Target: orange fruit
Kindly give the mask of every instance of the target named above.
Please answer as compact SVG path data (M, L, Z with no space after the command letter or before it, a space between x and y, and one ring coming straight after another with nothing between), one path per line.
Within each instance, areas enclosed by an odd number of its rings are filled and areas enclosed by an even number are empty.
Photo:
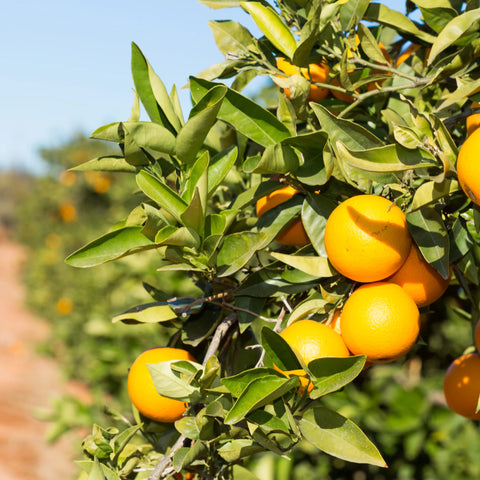
M343 339L350 352L355 355L367 355L367 361L373 363L384 363L396 360L404 356L414 344L418 336L420 322L418 309L412 298L398 285L388 282L376 282L361 286L352 293L345 303L341 314L340 325Z
M474 333L474 337L475 345L478 351L480 352L480 318L477 322Z
M396 63L396 67L400 66L403 63L408 60L409 57L419 49L421 48L419 44L411 44L410 46L401 53L397 59Z
M311 320L305 319L296 321L283 330L280 335L289 345L302 359L307 366L312 361L319 358L328 357L344 357L351 356L341 336L333 329L328 325ZM298 375L304 388L309 382L306 373L303 369L297 369L284 372L289 375ZM310 383L308 390L309 392L314 386Z
M329 94L329 89L315 85L314 83L325 83L331 69L325 64L318 64L314 63L310 64L308 68L304 67L303 68L295 66L282 57L278 57L276 61L278 69L290 76L297 74L302 76L311 82L310 91L309 95L307 99L309 101L318 102L326 98ZM290 98L291 93L287 87L284 91L287 97Z
M459 150L457 161L457 176L461 187L467 196L476 204L480 204L480 162L478 161L478 157L480 149L480 129L475 129L471 135L469 135Z
M341 309L337 308L334 312L331 319L326 324L336 332L341 335L340 322L341 313Z
M66 223L75 223L77 219L77 212L75 206L71 203L65 203L59 206L59 213L62 220Z
M444 378L443 389L446 401L451 410L458 414L471 419L480 420L480 412L475 413L477 406L480 393L480 355L477 353L470 353L456 358L450 365L447 370Z
M450 280L450 275L446 280L425 260L416 244L412 242L409 254L406 260L397 272L387 279L390 282L395 283L402 287L413 299L419 308L429 305L442 296L449 284ZM451 275L452 269L449 270Z
M480 113L476 113L478 114L473 114L467 117L466 121L467 135L468 136L472 134L480 125ZM480 107L480 103L474 101L471 107L476 108Z
M61 172L59 179L62 184L66 186L71 186L75 183L76 177L76 173L72 171L65 171Z
M96 177L93 182L93 188L96 193L103 194L107 192L109 190L110 186L111 180L109 177L103 176L99 175L101 176Z
M268 211L293 197L295 194L300 193L290 185L276 190L266 196L259 199L256 205L256 213L259 218ZM310 242L302 223L301 219L297 219L279 234L276 239L279 243L286 245L299 246L303 246L309 244Z
M385 198L377 195L359 195L347 199L335 208L327 220L324 237L326 252L331 263L336 270L346 277L358 282L373 282L385 279L394 273L402 266L408 255L411 243L411 237L408 229L405 215L400 208Z
M57 302L56 307L58 312L63 315L67 315L72 312L73 308L73 302L70 298L66 297L61 297Z
M181 418L186 410L187 406L184 402L178 400L165 397L159 394L156 389L149 371L146 365L165 361L184 360L195 361L191 354L185 350L176 348L164 347L157 347L147 350L139 355L130 368L128 375L127 386L129 396L134 406L146 417L159 422L172 423Z

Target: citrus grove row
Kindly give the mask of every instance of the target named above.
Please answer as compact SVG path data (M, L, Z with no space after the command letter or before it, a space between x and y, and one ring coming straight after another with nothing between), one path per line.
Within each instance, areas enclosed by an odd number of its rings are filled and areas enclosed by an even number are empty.
M429 350L427 328L447 291L458 297L472 330L471 342L460 353L453 352L443 380L444 403L463 418L479 419L480 370L479 284L477 255L480 195L480 133L477 109L480 87L480 10L473 1L407 2L407 14L367 1L279 0L273 4L253 1L201 0L210 8L240 7L262 34L257 39L246 27L229 20L208 22L225 60L188 79L193 107L185 120L175 87L169 92L137 45L132 44L132 70L135 98L129 119L98 128L91 137L118 144L120 153L95 158L74 168L78 171L122 172L135 176L139 202L128 216L66 258L69 265L87 268L133 255L157 253L157 282L143 285L150 300L116 315L112 321L133 325L158 324L160 344L152 337L152 347L137 356L126 377L134 414L116 416L125 420L125 430L116 433L97 427L85 441L84 478L211 478L258 478L247 469L254 455L266 452L294 461L296 451L309 452L305 445L347 462L385 468L386 460L361 428L326 400L353 382L364 382L376 365L402 361ZM266 106L240 93L255 76L271 79L276 101ZM177 291L168 281L171 271L183 274L191 284L187 292ZM140 120L142 110L149 120Z

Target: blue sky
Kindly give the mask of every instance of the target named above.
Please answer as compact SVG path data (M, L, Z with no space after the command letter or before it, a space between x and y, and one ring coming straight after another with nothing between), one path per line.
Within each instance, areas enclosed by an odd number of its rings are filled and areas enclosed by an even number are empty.
M16 0L2 4L2 19L0 31L0 113L0 169L18 168L36 172L41 171L41 163L37 153L40 147L57 146L68 140L74 132L82 131L89 134L99 126L128 118L133 98L130 68L131 41L138 45L169 90L174 83L179 88L186 84L188 76L224 59L215 44L207 22L216 19L232 19L238 21L255 33L256 29L248 15L239 9L214 10L202 5L195 0L143 0L135 3L122 0L41 0ZM188 91L183 89L180 94L183 105L188 105ZM382 3L404 5L401 0Z

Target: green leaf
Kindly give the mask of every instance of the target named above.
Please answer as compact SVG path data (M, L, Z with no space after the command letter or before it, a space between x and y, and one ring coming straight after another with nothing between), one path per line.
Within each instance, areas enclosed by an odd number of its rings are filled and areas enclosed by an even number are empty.
M199 389L190 385L188 381L188 375L182 375L177 372L173 371L173 365L179 362L174 360L155 363L146 363L156 389L159 394L166 397L179 400L192 402L199 398ZM202 368L201 365L195 364L192 362L183 361L195 365L197 370Z
M324 235L326 223L330 214L337 205L337 204L324 195L312 194L309 193L303 203L301 216L303 225L307 234L310 239L315 250L320 257L327 257L324 242ZM323 270L325 274L328 270Z
M475 243L475 242L470 233L467 226L466 220L461 217L458 217L453 224L449 237L450 239L450 247L449 258L450 262L455 262L467 254L471 250Z
M137 252L146 248L156 248L156 245L146 236L142 232L142 227L125 227L113 231L106 234L89 243L66 258L66 263L71 266L84 268L94 266L126 256Z
M218 453L222 459L231 464L238 462L241 458L249 457L257 453L264 451L263 447L257 444L253 440L247 439L235 439L225 443L225 444L218 448Z
M300 166L300 159L294 149L287 145L277 144L267 146L263 154L260 156L249 157L243 165L243 168L246 173L252 173L273 174L280 173L284 174L295 171Z
M271 368L264 367L252 368L254 369L245 370L235 375L228 377L221 378L221 382L235 398L238 398L251 382L259 378L266 377L276 376L280 378L286 378L283 374Z
M250 15L258 27L269 41L281 52L289 58L292 58L297 47L295 39L288 26L283 21L273 8L265 5L259 2L250 1L248 2L240 2L240 6Z
M213 157L208 168L208 196L210 197L215 191L235 164L238 157L238 147L234 144Z
M349 149L342 142L338 141L336 146L339 156L353 167L371 172L382 173L391 173L398 172L420 168L434 167L439 165L434 156L434 155L422 149L410 150L398 144L392 144L368 149L356 150Z
M246 97L231 89L228 89L218 114L218 118L233 126L237 131L259 144L265 147L277 143L290 136L289 129L271 113L253 101ZM196 103L201 97L216 84L200 78L190 77L190 86L192 97Z
M158 245L165 245L197 248L200 244L200 237L195 229L188 227L183 227L177 228L176 226L168 225L160 229L155 236L155 243Z
M293 388L299 385L299 381L297 377L287 378L283 378L273 375L258 378L249 383L245 389L241 394L225 417L224 424L234 424L242 420L250 412L272 402L286 393Z
M299 419L299 425L302 435L317 448L328 454L350 462L358 463L362 463L384 467L388 467L377 449L360 429L350 420L335 412L322 407L318 407L306 412L303 418Z
M244 55L249 54L251 50L255 45L253 36L251 34L245 27L234 21L227 20L225 21L211 21L207 22L214 36L215 41L218 48L224 55L239 53Z
M92 467L88 476L88 480L105 480L106 478L103 473L103 471L100 463L97 457L96 459L95 457Z
M134 173L138 170L132 165L126 162L125 158L120 156L109 155L95 158L74 167L69 170L74 171L97 171L120 172Z
M446 92L442 98L442 102L440 104L436 109L436 111L440 111L449 107L480 91L480 79L478 78L472 81L469 81L463 84L459 84L457 88L452 92Z
M296 306L290 314L288 318L288 325L298 320L307 318L309 315L317 313L325 313L328 302L319 295L321 294L317 294L318 296L313 296Z
M187 178L181 195L186 204L190 204L196 188L200 190L202 199L206 201L207 189L207 171L209 164L209 152L205 151L188 170L187 174Z
M160 206L164 208L178 220L181 222L181 217L187 206L186 202L172 189L152 175L143 170L136 175L137 184L143 192Z
M328 133L331 144L335 150L338 141L342 143L347 147L354 150L359 150L380 147L384 145L382 141L368 130L352 121L337 118L324 107L319 104L312 103L312 108L320 123L322 129Z
M219 9L233 7L239 7L240 5L240 0L198 0L201 4L205 5L213 9Z
M177 136L175 148L177 157L184 163L188 164L193 162L202 146L209 131L216 121L217 116L228 88L222 85L217 85L204 94L192 110L189 119L179 132Z
M349 0L341 6L340 15L340 20L343 30L349 31L353 25L357 24L364 16L369 4L370 4L371 0Z
M435 208L427 206L406 214L407 221L409 229L415 241L426 261L432 265L445 280L449 275L449 255L450 245L449 238L446 227L443 221L441 214L436 211Z
M206 207L206 200L200 192L200 188L197 186L195 189L193 197L192 197L188 206L182 214L181 219L184 225L192 230L197 233L200 237L204 236L205 215ZM205 179L206 181L206 174Z
M364 19L373 22L379 23L385 26L389 27L398 32L410 35L413 35L422 40L428 43L433 43L436 38L432 35L419 29L414 22L400 12L393 10L382 4L374 3L370 3L365 13Z
M261 343L274 365L283 371L295 370L303 368L303 367L296 354L282 337L271 329L267 327L263 327L261 331Z
M167 92L163 84L150 65L137 45L132 42L132 55L131 66L133 79L136 91L148 115L152 121L169 129L172 133L176 131L180 128L180 123L176 115Z
M267 235L261 232L239 232L227 236L217 256L217 263L219 270L219 276L223 277L231 275L243 267L259 249L263 248Z
M137 306L128 310L121 314L115 316L112 321L113 323L122 322L130 324L135 323L159 323L175 319L177 315L169 305L165 302L157 302Z
M362 49L370 60L377 63L389 66L390 64L383 54L375 38L367 26L359 22L358 27L358 33Z
M417 2L425 24L427 25L438 34L443 30L448 23L458 15L455 9L450 7L442 7L438 5L433 6L428 8L423 8Z
M115 122L100 127L93 132L90 136L90 138L95 139L113 142L116 143L120 143L122 139L123 134L121 124L121 122Z
M366 357L364 355L354 356L341 358L329 357L321 358L314 360L308 364L309 371L312 375L312 382L316 388L311 393L311 398L318 398L340 389L355 379L361 372L365 364Z
M333 276L336 272L333 271L330 265L327 257L315 256L305 256L284 254L277 252L270 252L270 255L283 263L308 274L315 277L321 278Z
M271 413L264 410L255 410L247 415L247 420L261 427L263 431L272 432L280 432L289 433L290 430L288 425L281 419Z
M175 422L175 429L180 433L186 437L192 440L198 440L200 431L195 418L190 416L181 418Z
M480 8L467 11L452 19L443 29L438 35L433 44L428 59L428 65L431 65L439 54L451 45L466 35L474 32L478 30L480 23Z
M416 190L409 210L413 211L428 205L448 196L460 190L458 181L451 179L446 179L442 182L428 181L419 186Z
M130 135L131 139L138 147L148 149L167 154L173 154L175 147L175 136L166 128L161 125L149 122L124 122L122 125L125 131Z

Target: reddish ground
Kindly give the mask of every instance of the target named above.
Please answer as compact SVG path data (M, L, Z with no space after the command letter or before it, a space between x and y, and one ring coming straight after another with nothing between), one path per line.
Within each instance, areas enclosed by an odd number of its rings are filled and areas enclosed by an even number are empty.
M52 445L47 445L44 439L48 424L35 418L35 411L49 408L53 398L67 391L67 386L61 376L58 365L53 361L37 354L35 346L49 333L47 324L30 313L24 306L24 291L21 283L20 272L21 265L25 258L25 251L0 231L0 303L1 307L0 326L0 480L30 480L73 479L78 471L74 463L72 440L65 438Z

